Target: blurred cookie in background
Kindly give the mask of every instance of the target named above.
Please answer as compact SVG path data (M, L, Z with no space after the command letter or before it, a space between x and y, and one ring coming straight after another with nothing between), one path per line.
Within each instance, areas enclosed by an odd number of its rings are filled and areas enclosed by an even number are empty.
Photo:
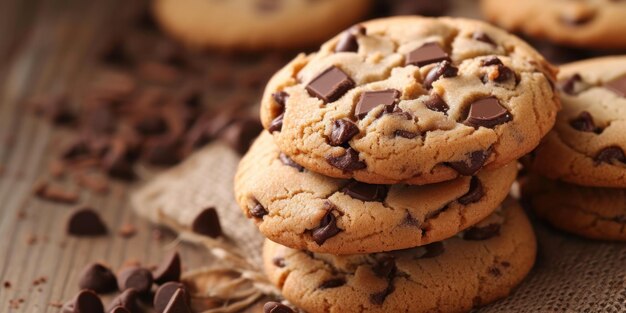
M188 46L195 48L216 48L220 49L250 51L274 49L294 49L315 46L350 25L360 20L369 12L371 0L197 0L155 0L153 4L153 11L158 22L164 30Z

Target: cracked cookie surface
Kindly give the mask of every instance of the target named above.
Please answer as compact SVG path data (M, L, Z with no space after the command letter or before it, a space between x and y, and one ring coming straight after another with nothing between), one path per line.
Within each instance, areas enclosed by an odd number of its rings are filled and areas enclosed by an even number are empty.
M568 0L512 0L507 1L495 0L482 0L481 5L483 13L487 19L502 27L511 31L519 31L533 37L544 38L557 43L584 48L608 48L621 49L626 48L626 37L622 34L626 26L626 5L625 1L605 0L580 0L576 1Z
M483 168L496 168L506 165L533 149L553 125L559 103L551 84L556 70L527 44L510 34L482 22L448 18L397 17L370 21L353 27L324 44L318 52L297 57L270 80L262 100L261 117L264 127L271 131L279 148L301 166L328 176L353 179L374 184L428 184L452 179L461 175L471 175Z
M592 239L626 241L626 189L591 187L585 187L546 179L537 175L531 175L529 179L522 184L523 196L529 199L533 210L541 217L557 228Z
M267 240L264 246L264 269L271 281L280 289L287 300L305 311L313 313L322 312L464 312L506 296L527 274L535 261L536 243L532 228L524 212L514 200L506 199L502 208L472 229L447 240L416 248L385 253L342 256L312 253L288 248Z
M530 159L533 171L549 178L586 186L626 188L626 56L593 59L567 64L561 67L558 86L561 90L562 110L558 115L554 128L535 151Z
M256 141L240 163L235 180L235 196L245 215L252 219L266 237L289 247L324 253L345 254L380 252L414 247L445 239L475 224L493 212L506 197L517 172L517 164L513 163L499 169L482 171L474 176L462 177L450 181L421 186L401 184L393 185L372 185L345 179L330 178L307 170L299 166L281 153L268 133L264 132Z
M306 48L318 44L364 16L370 6L371 0L225 0L155 0L153 4L153 11L157 20L166 31L187 45L197 48L215 47L216 48L246 50Z

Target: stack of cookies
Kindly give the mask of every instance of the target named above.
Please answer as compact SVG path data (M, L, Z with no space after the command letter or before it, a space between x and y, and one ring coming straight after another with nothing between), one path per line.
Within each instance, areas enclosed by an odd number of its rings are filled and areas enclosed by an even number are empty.
M555 127L531 156L530 163L532 174L523 184L523 193L529 200L536 213L558 228L587 237L597 239L626 241L626 56L591 59L562 66L559 76L563 111L558 114Z
M554 87L555 71L538 53L513 35L481 22L448 18L398 17L371 21L352 27L324 44L316 54L300 55L271 78L261 103L261 117L265 130L240 162L235 184L236 199L245 213L268 239L264 248L264 268L271 281L280 289L285 299L307 312L460 312L503 298L525 277L535 260L536 246L533 230L520 206L507 196L517 173L517 159L534 149L544 135L552 128L560 105ZM267 312L284 312L281 304L269 303Z

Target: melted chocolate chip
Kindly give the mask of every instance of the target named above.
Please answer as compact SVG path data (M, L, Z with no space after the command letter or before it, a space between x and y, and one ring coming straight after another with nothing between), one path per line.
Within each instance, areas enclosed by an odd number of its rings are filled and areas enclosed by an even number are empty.
M364 118L368 112L380 105L384 105L385 107L394 105L399 97L401 93L397 90L389 89L388 90L376 91L370 91L362 93L360 97L359 101L356 106L355 115L360 119Z
M379 292L374 293L370 295L370 301L374 304L378 305L382 305L387 297L389 295L396 289L393 283L395 276L397 272L397 268L395 263L395 259L391 256L385 256L376 263L372 268L372 270L376 276L381 277L386 279L388 283L387 287L383 290Z
M348 142L352 138L359 133L359 129L357 125L351 121L346 119L334 120L333 126L329 140L330 145L335 146L340 146Z
M338 234L342 230L337 227L336 222L336 218L330 209L324 216L320 222L319 226L311 231L312 238L317 244L321 246L326 240Z
M273 258L272 262L276 267L283 268L286 266L285 259L281 257L277 257Z
M448 165L454 169L460 174L466 176L474 175L484 164L490 155L491 153L491 149L484 151L483 150L475 151L466 155L468 158L464 161L453 162L449 162Z
M394 130L394 135L400 137L406 138L408 139L412 139L418 136L418 133L402 130L396 130L395 132Z
M480 32L474 32L472 36L472 39L486 43L494 46L496 45L495 43L486 33L482 32L478 31Z
M424 80L423 84L426 89L431 89L433 83L442 77L448 78L457 76L458 72L458 68L454 67L450 61L446 60L440 63L435 67L429 71Z
M575 129L579 131L586 132L596 132L599 130L595 125L593 118L589 112L585 111L582 111L578 117L571 121L570 120L570 125Z
M284 113L282 113L279 115L271 122L269 128L268 126L268 130L271 134L272 133L276 131L280 131L282 130L284 115Z
M615 146L611 146L603 149L599 152L595 156L594 160L597 165L601 163L606 163L613 164L616 160L622 163L626 163L626 156L624 152L621 147Z
M344 285L345 285L346 282L345 279L341 278L336 278L332 279L322 282L318 288L321 289L328 289L340 287Z
M404 225L411 226L419 227L421 224L419 220L418 220L412 215L407 211L405 215L405 216L404 220L402 224Z
M255 217L256 218L261 218L269 213L260 203L257 203L254 207L249 210L251 216Z
M463 239L466 240L478 241L485 240L489 239L500 234L500 224L490 224L483 227L472 227L468 229L463 232Z
M337 67L331 66L312 80L306 87L306 89L310 95L318 98L327 103L336 101L350 89L354 88L355 84L353 80L343 71Z
M222 231L221 226L219 219L218 214L215 208L211 207L204 210L198 214L192 223L191 227L193 232L199 234L211 237L216 238L222 235Z
M606 83L604 86L618 95L622 97L626 97L626 75Z
M387 196L388 188L386 185L380 185L368 184L356 181L353 180L340 190L345 194L353 198L369 202L374 201L383 202Z
M434 93L428 99L424 101L424 104L428 109L446 114L449 109L449 107L447 104L438 94Z
M305 168L298 164L290 158L285 154L281 152L279 155L279 158L281 162L285 165L295 168L300 172L303 172Z
M92 263L86 267L83 271L79 280L79 287L82 289L87 289L92 290L98 293L107 293L112 292L117 290L117 281L115 276L113 272L107 267L101 264L97 263Z
M294 311L290 308L278 302L275 302L271 301L266 303L265 304L263 308L264 313L294 313Z
M359 156L357 151L352 148L347 148L345 154L337 157L331 156L327 157L327 162L331 165L337 168L342 170L351 172L352 171L364 169L366 168L365 162L359 160Z
M433 258L438 256L444 253L445 252L445 248L443 242L434 242L424 246L426 252L425 254L420 257L422 258Z
M486 97L478 100L470 104L470 107L468 117L466 121L467 124L476 127L481 127L492 128L498 125L508 122L512 120L512 115L499 102L497 98L493 97Z
M283 91L278 91L280 92L273 93L272 96L275 101L283 108L286 106L286 102L289 95L288 93Z
M484 196L484 190L482 184L477 176L473 176L470 181L470 184L468 192L456 200L462 205L466 205L477 202Z
M579 74L575 74L570 77L562 81L559 81L558 86L562 91L568 94L573 95L577 93L576 88L577 83L578 83L582 82L582 78Z
M434 42L430 42L425 44L418 48L410 52L406 56L405 65L415 65L421 67L433 63L441 62L445 60L451 61L448 55L441 47L438 43Z
M355 25L343 33L337 44L335 48L335 52L357 52L359 47L357 39L357 35L366 35L366 29L361 25Z

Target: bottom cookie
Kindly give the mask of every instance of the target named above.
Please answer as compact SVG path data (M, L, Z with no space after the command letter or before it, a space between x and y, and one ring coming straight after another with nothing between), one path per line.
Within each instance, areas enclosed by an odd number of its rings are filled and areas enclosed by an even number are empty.
M593 187L585 187L547 179L533 174L522 185L522 196L528 200L537 215L559 229L592 239L626 241L626 189L620 189Z
M525 214L516 201L507 198L499 210L475 226L449 239L421 247L385 253L339 256L294 250L267 240L264 246L264 268L271 281L280 288L284 297L293 304L308 312L451 312L466 311L507 296L515 286L519 284L531 269L536 256L536 244L534 232Z

